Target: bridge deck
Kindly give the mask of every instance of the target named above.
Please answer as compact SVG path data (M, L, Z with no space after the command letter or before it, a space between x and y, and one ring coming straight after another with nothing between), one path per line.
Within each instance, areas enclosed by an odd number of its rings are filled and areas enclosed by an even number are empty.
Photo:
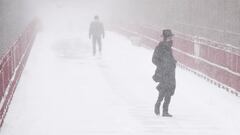
M67 135L91 134L102 135L110 134L133 135L152 135L156 134L167 135L225 135L227 134L236 135L240 134L240 107L240 99L210 84L204 80L184 70L177 68L177 88L170 107L170 112L175 116L171 118L156 117L153 112L153 106L157 97L156 84L152 81L151 77L154 71L154 67L151 62L152 50L148 50L141 47L132 46L130 41L116 33L108 32L104 43L102 56L93 57L91 54L91 46L89 41L85 38L87 34L68 34L56 36L54 33L40 33L37 38L22 76L11 105L1 132L2 135Z

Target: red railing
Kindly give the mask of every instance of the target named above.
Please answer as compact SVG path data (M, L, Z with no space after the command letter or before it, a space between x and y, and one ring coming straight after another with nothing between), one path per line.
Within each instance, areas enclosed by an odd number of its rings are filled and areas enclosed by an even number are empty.
M38 22L39 21L35 20L31 23L30 23L23 33L19 37L7 51L0 59L0 127L1 127L6 114L10 103L12 98L19 79L26 63L29 54L34 40L37 32L37 24Z
M174 46L173 48L175 57L181 65L187 68L195 73L199 74L208 80L209 80L220 87L222 87L230 91L235 93L233 94L239 95L240 89L240 48L235 47L233 46L220 43L206 39L189 35L184 34L174 31L175 35L174 42ZM125 24L119 24L113 28L117 31L129 37L133 36L137 36L141 39L139 43L150 48L154 48L158 43L160 39L161 35L161 28L154 26L147 25Z

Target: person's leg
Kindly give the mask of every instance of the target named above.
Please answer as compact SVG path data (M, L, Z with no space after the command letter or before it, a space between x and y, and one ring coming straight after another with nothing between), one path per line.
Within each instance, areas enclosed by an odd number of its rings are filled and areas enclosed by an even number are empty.
M95 37L92 38L93 51L93 55L95 56L96 52L96 46L97 38Z
M98 37L97 39L99 50L100 54L102 50L102 46L101 37Z
M171 100L171 96L172 95L168 94L164 97L163 111L163 116L170 117L172 117L172 115L170 115L168 111L170 102Z
M154 111L156 115L159 115L160 113L160 106L162 101L164 97L164 93L160 91L159 90L159 95L157 101L155 105Z

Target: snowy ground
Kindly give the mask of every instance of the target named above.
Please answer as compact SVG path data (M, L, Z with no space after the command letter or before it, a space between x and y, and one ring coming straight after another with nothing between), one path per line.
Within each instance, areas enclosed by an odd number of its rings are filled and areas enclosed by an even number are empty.
M117 135L189 135L240 135L240 99L216 87L188 72L178 68L176 73L177 79L177 89L170 106L170 112L175 117L171 118L156 117L153 112L153 107L157 98L156 84L152 81L151 77L154 72L155 67L151 62L152 51L141 47L131 45L130 41L124 37L115 33L108 32L104 44L102 56L93 57L91 54L91 47L90 42L87 38L87 33L45 33L41 32L38 36L18 86L4 124L1 130L1 135L108 135L112 134Z

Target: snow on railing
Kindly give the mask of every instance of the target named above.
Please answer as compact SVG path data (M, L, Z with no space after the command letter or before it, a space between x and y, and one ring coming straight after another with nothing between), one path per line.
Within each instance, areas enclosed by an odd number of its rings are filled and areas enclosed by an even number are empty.
M184 34L174 30L175 35L174 40L174 46L173 48L174 54L181 66L179 67L184 67L189 70L190 70L214 84L227 90L239 96L240 88L240 49L231 45L219 43L205 38L194 36ZM129 37L136 36L140 38L140 44L146 47L150 48L154 48L158 43L161 38L162 29L158 27L149 25L124 24L120 24L115 26L115 30Z
M0 128L2 125L5 117L9 106L11 101L16 87L20 77L23 70L29 54L34 40L37 32L37 26L38 22L37 19L36 19L28 25L28 26L25 30L19 37L10 47L7 51L0 59Z

